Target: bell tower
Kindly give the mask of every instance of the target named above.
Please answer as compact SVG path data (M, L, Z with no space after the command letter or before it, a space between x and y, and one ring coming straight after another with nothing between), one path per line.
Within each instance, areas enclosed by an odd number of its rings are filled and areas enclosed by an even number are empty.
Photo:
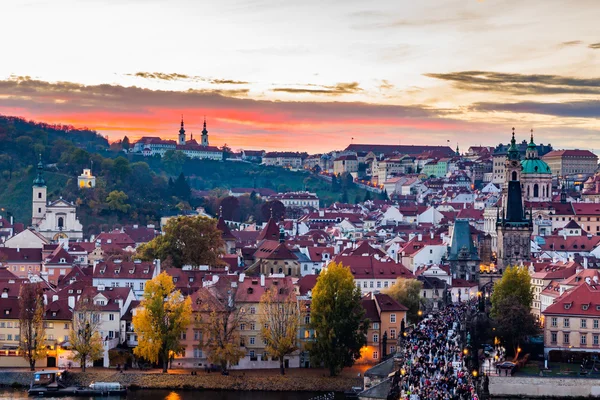
M204 118L203 131L202 129L201 145L204 146L209 146L209 142L208 133L206 125L206 118Z
M183 116L182 114L181 122L181 126L179 132L179 137L178 144L181 145L185 145L186 143L186 139L184 125Z
M46 214L47 194L47 190L46 183L43 177L43 166L41 158L41 154L37 167L37 176L33 183L32 213L32 226L37 226L40 222L44 220Z

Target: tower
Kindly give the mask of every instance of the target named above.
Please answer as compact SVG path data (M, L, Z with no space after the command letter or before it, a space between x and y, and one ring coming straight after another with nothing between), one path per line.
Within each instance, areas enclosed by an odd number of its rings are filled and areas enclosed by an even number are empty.
M33 182L32 212L32 226L36 226L45 218L46 212L47 192L46 183L42 175L43 167L41 156L37 167L37 176Z
M503 188L503 205L502 216L497 220L496 229L497 229L498 267L502 269L512 265L518 265L530 261L531 239L531 235L533 231L533 224L531 218L527 218L524 211L523 197L521 181L522 166L520 162L520 155L516 145L513 127L513 135L505 164L506 172L506 181Z
M207 132L206 122L206 118L204 118L203 131L202 129L201 144L203 146L209 146L208 131Z
M530 142L527 147L525 159L521 161L522 172L521 173L521 181L523 190L523 194L526 201L539 202L552 201L552 172L548 164L539 157L538 150L533 138L533 129L531 135Z
M185 131L184 126L183 116L182 114L181 125L179 132L179 137L178 144L181 145L185 145L186 143Z

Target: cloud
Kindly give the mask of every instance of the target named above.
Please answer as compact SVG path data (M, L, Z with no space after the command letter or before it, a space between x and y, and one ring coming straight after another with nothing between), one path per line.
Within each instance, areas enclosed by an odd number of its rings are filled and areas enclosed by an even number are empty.
M196 78L185 74L177 73L172 73L150 72L137 72L133 74L125 74L128 76L133 76L148 79L152 79L169 81L180 80L188 80Z
M210 82L214 84L223 84L242 85L248 84L251 82L234 80L226 79L212 79Z
M394 85L389 82L390 81L385 80L381 80L381 84L379 85L379 89L383 91L386 90L390 90L394 88Z
M568 41L560 43L559 47L565 47L572 46L581 45L583 42L579 40L574 40L572 41Z
M484 102L472 104L471 109L475 111L490 112L501 112L524 113L550 115L560 117L587 118L600 118L600 100L591 100L589 101L581 101L558 103L522 102L505 104L503 103L492 103Z
M600 94L600 78L579 78L566 76L554 75L521 74L515 73L503 73L487 71L460 71L462 72L440 73L426 73L425 76L446 81L453 82L454 87L462 90L477 91L486 91L503 92L518 95L559 94Z
M305 94L321 94L337 96L339 95L357 93L363 91L363 89L359 87L359 82L351 82L349 83L338 83L332 86L322 86L311 84L304 85L311 88L283 88L281 87L272 89L273 92L280 92L298 94L300 93Z
M596 43L589 44L589 46L588 47L592 49L600 49L600 42Z

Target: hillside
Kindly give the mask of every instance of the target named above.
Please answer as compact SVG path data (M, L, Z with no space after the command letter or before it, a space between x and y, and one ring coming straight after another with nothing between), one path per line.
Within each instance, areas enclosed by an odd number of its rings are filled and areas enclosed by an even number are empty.
M160 216L199 206L205 206L214 212L218 212L214 197L218 204L227 194L226 189L237 187L252 188L267 188L280 192L306 190L317 193L325 206L340 200L352 202L363 199L366 193L352 184L332 190L332 185L305 171L291 171L286 169L233 161L190 160L181 153L169 152L163 157L145 157L124 152L128 145L128 140L109 145L106 139L94 131L59 125L50 125L0 115L0 207L11 213L18 222L29 224L31 216L31 188L40 154L44 165L44 176L47 182L49 201L62 197L79 205L78 216L86 229L85 234L96 233L116 225L128 223L146 224L159 222ZM97 186L93 189L81 189L77 187L77 177L83 169L91 167L97 179ZM191 196L191 189L214 190L211 201ZM252 207L257 210L247 213L260 221L260 201L253 200Z

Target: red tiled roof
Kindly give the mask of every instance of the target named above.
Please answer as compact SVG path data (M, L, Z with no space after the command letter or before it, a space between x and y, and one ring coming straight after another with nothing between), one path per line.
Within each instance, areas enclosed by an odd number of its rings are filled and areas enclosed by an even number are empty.
M235 240L236 238L231 232L231 231L227 225L222 217L219 217L216 228L222 232L222 235L221 235L224 240Z
M94 269L93 278L109 278L114 279L118 278L123 279L152 279L155 267L155 265L151 262L116 262L114 261L105 261L97 264Z
M246 277L243 282L238 282L238 288L236 292L235 297L238 302L259 303L262 296L266 291L267 289L274 288L278 289L277 294L277 299L285 299L290 292L295 294L294 287L290 277L281 278L265 277L265 285L261 286L261 277Z
M374 296L377 303L381 311L408 311L407 307L401 304L386 294L375 294Z
M377 260L373 257L369 256L338 255L335 259L335 262L342 263L343 266L349 267L355 279L385 279L408 278L414 278L414 276L406 267L399 263L392 261L385 261Z
M297 284L299 289L299 293L302 295L306 295L307 293L313 289L316 284L317 279L319 275L307 275L305 276L304 276L299 279Z
M260 233L257 238L257 241L266 240L279 240L279 229L277 225L277 224L273 218L270 218L265 226Z
M548 153L542 156L543 159L555 157L587 157L597 159L597 156L589 150L582 150L576 149L570 150L555 150Z
M0 259L6 262L18 262L37 263L41 263L42 259L42 253L41 249L37 248L16 248L0 247Z
M600 316L600 285L593 285L583 284L563 293L552 305L547 307L543 313L545 315L570 315L593 316Z
M380 318L375 301L376 300L370 299L362 299L361 304L363 308L365 311L365 318L369 319L372 322L380 322Z

